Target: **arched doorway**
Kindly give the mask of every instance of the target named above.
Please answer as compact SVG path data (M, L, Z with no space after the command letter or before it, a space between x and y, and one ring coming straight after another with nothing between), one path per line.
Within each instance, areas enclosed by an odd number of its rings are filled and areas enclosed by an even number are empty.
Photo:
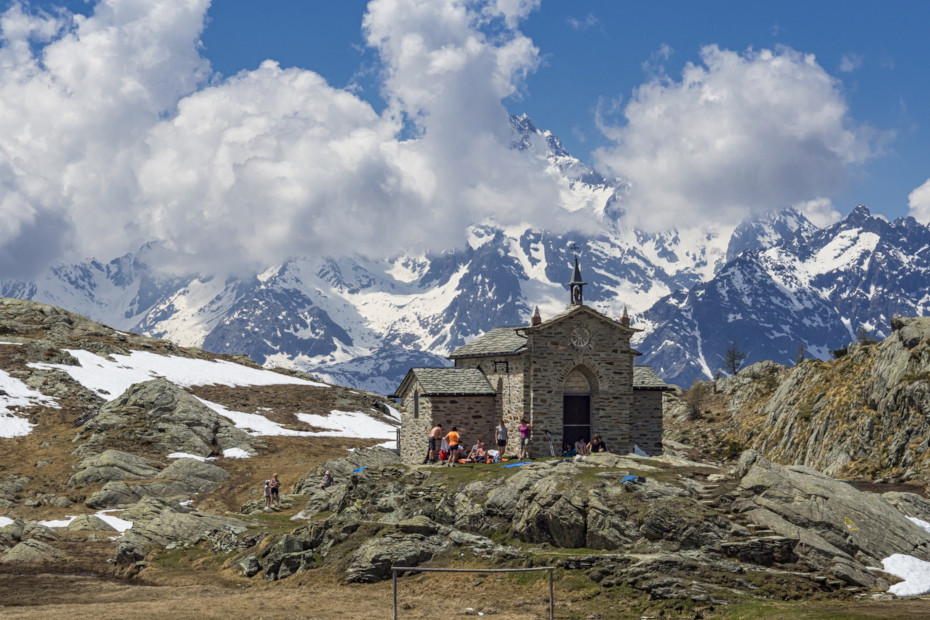
M591 434L591 384L580 366L574 369L565 379L563 387L563 441L571 445L580 437L590 442Z

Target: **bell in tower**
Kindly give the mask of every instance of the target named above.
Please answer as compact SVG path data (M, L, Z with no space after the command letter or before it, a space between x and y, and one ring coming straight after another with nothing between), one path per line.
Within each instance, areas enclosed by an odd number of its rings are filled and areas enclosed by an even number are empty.
M570 288L570 301L571 305L583 305L583 286L587 283L582 280L577 254L574 258L574 269L572 281L567 284Z

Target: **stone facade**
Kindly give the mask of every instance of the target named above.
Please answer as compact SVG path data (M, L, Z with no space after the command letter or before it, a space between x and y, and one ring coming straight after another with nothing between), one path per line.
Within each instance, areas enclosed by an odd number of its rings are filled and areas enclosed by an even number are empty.
M662 444L663 422L661 417L656 418L655 411L661 412L663 407L663 391L655 390L634 389L633 396L633 404L631 416L632 438L632 443L650 456L662 454Z
M526 400L525 355L502 356L456 359L456 367L468 367L479 368L486 376L489 383L497 392L494 407L494 415L490 425L478 439L484 440L489 447L496 447L496 438L494 430L502 418L508 429L508 446L517 446L519 437L518 428L521 420L525 415L524 404Z
M413 368L394 395L402 401L401 455L406 463L421 462L426 451L428 432L433 425L440 422L446 432L456 425L467 448L480 438L490 447L496 447L494 429L502 418L509 429L507 454L515 454L519 439L518 427L525 418L533 428L529 449L531 457L549 456L548 430L558 455L564 442L572 445L580 435L588 442L597 433L612 452L631 453L636 445L651 456L662 453L662 392L670 389L650 368L633 366L638 353L630 347L630 337L638 331L630 327L626 314L616 321L583 304L581 273L576 261L574 278L571 284L571 304L565 311L545 322L535 313L531 325L496 328L453 352L454 368Z
M526 391L534 432L530 445L531 455L548 455L548 445L543 430L550 430L557 448L564 442L573 443L578 437L563 437L563 422L566 393L590 398L590 430L584 434L587 440L598 433L612 451L632 451L630 417L633 399L632 362L634 354L630 348L630 336L635 332L585 306L576 306L559 317L526 330L529 370ZM566 380L572 378L574 384L566 391ZM583 377L587 384L586 391L578 377Z

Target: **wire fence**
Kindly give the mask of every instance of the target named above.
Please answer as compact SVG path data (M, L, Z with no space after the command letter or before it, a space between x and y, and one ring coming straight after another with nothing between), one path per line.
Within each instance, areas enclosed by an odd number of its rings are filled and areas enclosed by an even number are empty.
M392 566L393 614L393 620L398 620L398 612L397 579L398 573L409 572L438 572L461 573L506 573L529 572L548 571L549 599L549 619L554 620L554 596L553 575L554 567L542 567L502 569L472 569L450 568L432 568Z

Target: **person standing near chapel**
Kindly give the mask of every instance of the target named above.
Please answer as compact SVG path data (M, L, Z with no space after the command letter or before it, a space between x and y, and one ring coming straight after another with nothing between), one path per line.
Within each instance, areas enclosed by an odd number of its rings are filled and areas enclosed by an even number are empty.
M442 426L441 424L436 424L432 429L428 437L429 445L427 459L428 462L433 463L437 462L441 441L443 437Z
M460 441L460 436L457 431L457 427L453 426L450 432L445 437L449 443L449 455L447 465L450 466L454 466L458 457L458 453Z
M508 439L508 430L503 419L501 419L499 424L496 428L496 439L500 458L504 458L506 447Z
M528 444L530 437L532 428L523 417L520 423L519 429L520 439L518 460L526 459L531 460L528 450Z

